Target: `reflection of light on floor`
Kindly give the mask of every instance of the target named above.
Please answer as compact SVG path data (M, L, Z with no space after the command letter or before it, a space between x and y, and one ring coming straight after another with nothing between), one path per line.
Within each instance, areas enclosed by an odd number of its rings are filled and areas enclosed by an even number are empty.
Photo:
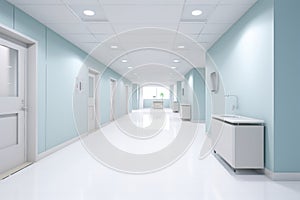
M129 116L132 122L137 126L143 128L148 127L152 122L152 117L150 113L150 109L145 109L141 110L136 110L129 114Z
M155 152L160 150L164 148L170 144L176 137L181 126L181 120L178 113L174 113L169 109L165 109L166 116L165 120L166 120L162 130L160 131L158 135L148 139L138 139L130 137L119 130L117 124L112 123L102 128L102 131L107 139L115 146L120 149L127 152L137 154L143 154ZM152 122L152 118L150 113L150 109L144 109L140 110L137 110L131 113L129 119L133 121L134 124L145 127L149 126Z

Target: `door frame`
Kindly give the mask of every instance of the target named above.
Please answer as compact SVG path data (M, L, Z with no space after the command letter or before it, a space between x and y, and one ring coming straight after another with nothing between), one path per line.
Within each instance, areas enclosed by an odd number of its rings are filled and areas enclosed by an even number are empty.
M129 114L129 95L130 97L129 90L129 85L127 84L125 84L125 98L126 102L125 103L125 107L126 109L125 114Z
M0 36L4 39L19 45L24 45L27 49L27 55L25 59L27 62L25 68L25 95L25 122L25 162L33 162L37 160L38 156L38 139L37 132L38 134L37 110L38 101L37 94L38 88L37 65L37 61L38 43L37 41L18 32L1 24L0 25Z
M91 74L95 76L94 84L95 100L95 106L94 104L95 110L95 130L99 129L99 122L100 124L99 118L100 120L99 114L101 114L97 112L98 108L97 110L98 107L99 109L100 103L97 104L98 101L99 103L100 98L95 94L97 94L96 90L97 92L98 87L97 87L99 83L100 73L99 71L94 69L90 67L88 67L88 77ZM87 119L88 131L86 132L89 132L89 119ZM88 103L87 107L89 113L89 101L88 99ZM88 86L89 89L89 84ZM89 83L89 81L87 82Z
M114 91L112 94L111 92L112 92L111 90L111 85L113 81L115 85L114 84L115 89L114 87L115 90L117 85L117 80L111 77L110 77L109 81L110 80L109 84L110 83L109 87L110 87L110 122L114 121L115 119L114 111L115 109L115 95Z

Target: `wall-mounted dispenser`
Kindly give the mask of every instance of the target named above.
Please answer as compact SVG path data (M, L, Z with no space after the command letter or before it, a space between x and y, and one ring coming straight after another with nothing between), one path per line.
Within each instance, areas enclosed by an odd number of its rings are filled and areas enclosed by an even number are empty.
M219 84L219 76L217 72L213 72L211 73L210 74L211 88L211 92L217 93L218 92Z

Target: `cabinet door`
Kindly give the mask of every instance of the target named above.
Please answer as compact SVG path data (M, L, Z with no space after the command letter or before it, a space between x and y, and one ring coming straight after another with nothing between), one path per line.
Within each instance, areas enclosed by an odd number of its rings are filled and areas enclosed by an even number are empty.
M259 169L264 167L264 141L263 126L237 126L236 128L235 141L235 152L236 164L236 168L253 169Z
M220 126L220 134L219 139L216 145L215 149L217 153L218 154L229 164L233 167L235 167L234 150L234 141L235 127L229 124L223 123L217 120L213 120L212 123L213 126Z

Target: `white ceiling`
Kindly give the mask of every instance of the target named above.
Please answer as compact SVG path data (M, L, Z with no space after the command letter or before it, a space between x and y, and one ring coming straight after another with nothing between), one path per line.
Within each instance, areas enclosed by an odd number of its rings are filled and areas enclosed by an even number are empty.
M105 64L109 64L112 69L125 76L132 81L143 84L147 81L153 80L158 81L164 81L164 84L170 84L179 79L192 67L205 67L205 51L199 45L206 49L210 48L257 0L7 0L9 1L88 53L98 46L98 48L91 54L96 58ZM95 11L96 15L91 17L83 15L84 9L89 9ZM194 9L199 9L203 11L202 15L198 16L192 16L191 13ZM128 61L127 63L120 62L125 56ZM117 45L119 49L111 49L111 45ZM181 61L178 63L172 62L175 58ZM182 45L186 47L183 49L177 48ZM159 73L155 72L160 68L162 69ZM173 65L177 69L171 69ZM141 49L138 51L134 50L137 48ZM128 69L129 65L133 69ZM163 52L161 49L167 49ZM190 62L184 61L184 58ZM141 29L145 27L149 28Z

